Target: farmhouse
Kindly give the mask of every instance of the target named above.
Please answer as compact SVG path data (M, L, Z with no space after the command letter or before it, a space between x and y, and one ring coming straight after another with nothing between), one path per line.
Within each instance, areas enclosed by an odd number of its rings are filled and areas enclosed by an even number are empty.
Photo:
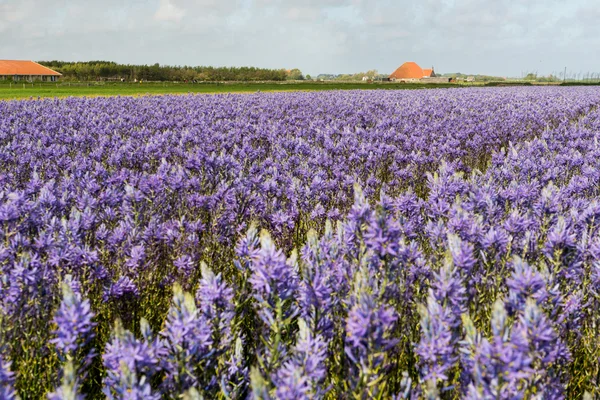
M36 80L41 81L55 81L62 75L59 73L32 61L6 60L0 60L0 80L6 80L11 79L15 81L32 81Z
M390 75L390 80L396 81L407 82L416 81L441 83L442 81L446 82L449 80L445 78L437 78L433 67L430 69L424 69L414 62L405 62Z

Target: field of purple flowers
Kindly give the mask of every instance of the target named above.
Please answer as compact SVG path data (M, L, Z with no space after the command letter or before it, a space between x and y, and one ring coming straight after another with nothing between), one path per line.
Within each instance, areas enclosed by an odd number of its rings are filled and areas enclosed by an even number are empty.
M572 87L337 92L237 95L106 98L0 102L0 398L94 399L305 399L556 399L600 396L600 90Z

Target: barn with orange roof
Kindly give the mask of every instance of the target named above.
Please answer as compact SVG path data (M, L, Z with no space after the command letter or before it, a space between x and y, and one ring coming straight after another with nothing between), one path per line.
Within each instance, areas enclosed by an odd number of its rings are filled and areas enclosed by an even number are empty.
M11 79L15 81L57 81L61 74L51 69L32 61L16 60L0 60L0 80L7 80Z
M424 69L414 62L406 62L398 68L389 76L390 80L403 81L418 81L424 79L432 78L436 77L433 67L430 69Z

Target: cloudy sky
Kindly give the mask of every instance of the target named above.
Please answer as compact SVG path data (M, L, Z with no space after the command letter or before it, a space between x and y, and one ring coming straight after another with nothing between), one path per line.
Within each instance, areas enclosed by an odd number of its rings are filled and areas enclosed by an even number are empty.
M339 0L0 0L0 59L67 60L108 60L124 63L155 63L175 65L254 66L273 68L300 68L305 74L332 73L349 73L376 69L382 73L390 73L404 61L415 61L423 67L435 66L437 72L455 72L518 76L532 71L540 74L561 73L566 66L569 74L600 72L600 9L596 0Z

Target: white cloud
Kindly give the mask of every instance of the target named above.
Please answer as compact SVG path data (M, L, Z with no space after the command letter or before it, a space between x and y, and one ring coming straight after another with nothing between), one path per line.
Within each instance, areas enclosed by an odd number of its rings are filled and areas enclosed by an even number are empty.
M185 15L185 11L174 4L169 0L160 0L160 4L158 9L154 15L154 18L159 21L180 22Z

